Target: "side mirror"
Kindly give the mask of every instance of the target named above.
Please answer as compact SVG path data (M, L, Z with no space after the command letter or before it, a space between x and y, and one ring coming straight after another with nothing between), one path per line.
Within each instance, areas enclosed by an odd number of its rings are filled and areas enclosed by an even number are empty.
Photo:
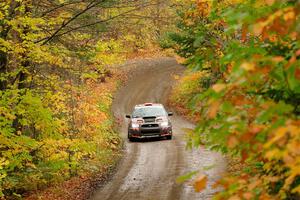
M173 116L173 112L168 112L168 116Z
M131 116L130 115L126 115L126 118L131 118Z

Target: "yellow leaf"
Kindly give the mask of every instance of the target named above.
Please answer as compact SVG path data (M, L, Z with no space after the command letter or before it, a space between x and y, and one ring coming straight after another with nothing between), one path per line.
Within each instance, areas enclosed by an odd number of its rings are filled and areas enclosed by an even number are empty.
M269 160L276 159L281 159L282 155L282 152L281 151L277 149L272 149L274 150L270 150L265 153L265 157L269 159Z
M176 61L180 64L184 64L186 61L186 59L182 57L178 56L175 56Z
M215 92L219 92L223 90L225 88L225 84L214 84L212 87L212 88Z
M204 190L207 184L207 176L203 175L201 175L195 180L194 184L194 188L196 192L199 192L203 190L203 188Z
M299 185L293 189L292 192L293 193L300 193L300 185Z
M295 15L294 11L290 11L286 13L285 13L283 17L286 21L292 19L296 18L295 17Z
M245 62L240 66L247 71L252 71L256 68L255 67L254 63L251 63Z
M180 76L179 75L175 75L173 76L175 80L179 80L180 78Z
M288 131L288 128L286 127L279 127L275 132L274 137L268 142L264 145L266 147L264 148L269 148L270 146L278 141L284 137Z
M0 10L0 20L4 19L4 15Z
M239 196L235 195L236 196L232 196L227 200L240 200L241 198Z

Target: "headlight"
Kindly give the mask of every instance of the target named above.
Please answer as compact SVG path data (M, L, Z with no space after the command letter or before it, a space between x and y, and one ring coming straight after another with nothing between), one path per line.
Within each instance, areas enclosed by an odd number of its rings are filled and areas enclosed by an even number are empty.
M155 122L162 122L164 120L160 118L159 118L155 120L157 121Z
M165 122L161 122L161 126L165 127L169 125L168 121L163 121Z
M132 128L139 128L139 124L132 123L131 127L132 125Z

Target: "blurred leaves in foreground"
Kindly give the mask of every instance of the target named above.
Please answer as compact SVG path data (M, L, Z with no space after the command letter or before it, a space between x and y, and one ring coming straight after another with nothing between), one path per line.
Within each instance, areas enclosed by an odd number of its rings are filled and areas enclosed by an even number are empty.
M171 99L171 103L187 108L190 114L196 114L198 124L194 134L189 134L189 144L197 146L203 142L210 148L239 159L243 166L240 170L225 175L218 183L224 187L224 191L216 195L216 199L300 199L300 189L300 78L300 2L296 0L286 1L274 0L270 1L258 0L234 1L181 1L181 7L178 11L178 29L168 35L164 41L163 47L172 47L181 57L188 69L187 75L182 78L174 90ZM202 189L203 178L200 180L198 189Z

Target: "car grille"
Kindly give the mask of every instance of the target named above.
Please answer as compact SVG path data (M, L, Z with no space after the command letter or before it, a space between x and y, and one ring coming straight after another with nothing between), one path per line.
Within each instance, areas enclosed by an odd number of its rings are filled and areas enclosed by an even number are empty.
M157 124L142 124L141 127L148 128L159 127L159 125Z
M159 124L155 123L145 123L147 124L142 124L141 127L141 134L146 135L155 135L160 134L160 129Z
M156 129L158 128L154 129L141 129L141 134L150 135L155 134L159 134L160 133L160 129Z

